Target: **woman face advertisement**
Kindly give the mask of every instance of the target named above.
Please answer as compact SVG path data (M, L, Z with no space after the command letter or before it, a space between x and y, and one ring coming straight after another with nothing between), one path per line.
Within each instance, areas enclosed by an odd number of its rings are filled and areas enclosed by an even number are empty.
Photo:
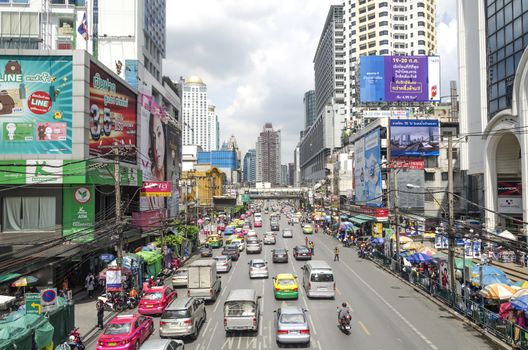
M153 180L161 181L165 181L165 133L164 126L160 118L155 116L151 115L150 124L150 144L149 155L152 163L151 166L152 176Z

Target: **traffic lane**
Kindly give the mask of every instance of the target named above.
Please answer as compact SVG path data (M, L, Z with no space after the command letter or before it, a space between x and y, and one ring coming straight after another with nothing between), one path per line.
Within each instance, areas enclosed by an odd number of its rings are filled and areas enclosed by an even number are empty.
M491 342L483 338L481 334L454 317L445 309L437 305L392 275L376 267L372 262L357 258L357 253L355 249L341 248L341 263L334 263L334 268L338 273L337 285L344 297L350 297L351 305L355 306L360 317L365 319L364 323L366 327L380 324L392 329L392 333L398 343L402 343L403 339L398 333L403 333L410 342L414 343L418 340L429 349L441 348L445 347L460 348L466 348L470 346L477 346L484 349L491 349L495 348ZM338 241L326 235L322 235L315 238L320 248L318 252L326 253L329 257L333 258L333 249ZM380 323L378 314L386 316L387 322ZM368 303L363 302L368 299ZM368 304L368 308L363 307Z

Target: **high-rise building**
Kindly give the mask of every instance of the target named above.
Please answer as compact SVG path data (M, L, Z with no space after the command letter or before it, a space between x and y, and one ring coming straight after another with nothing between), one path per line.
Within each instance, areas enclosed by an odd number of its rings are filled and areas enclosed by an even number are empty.
M286 164L282 164L281 167L281 185L286 186L288 185L288 167Z
M274 130L271 123L266 123L258 138L256 146L256 182L268 182L274 185L280 184L281 176L281 171L280 167L281 163L281 134L280 130Z
M315 90L308 90L304 95L303 101L304 105L305 113L304 112L305 120L305 130L309 128L313 123L315 121L316 115L316 105Z
M379 1L347 0L344 5L344 64L346 79L346 86L345 91L347 108L346 113L347 118L356 119L359 105L359 66L360 56L369 55L433 55L437 52L436 37L436 0L391 0Z
M246 153L244 157L243 164L243 182L249 184L254 184L256 181L256 149L249 149Z
M218 116L216 112L216 106L214 105L209 104L208 107L208 123L210 123L211 137L212 144L211 145L211 150L218 150L220 146L219 124L219 120Z
M215 106L208 104L207 85L198 76L192 76L186 80L182 80L183 90L182 104L183 106L183 145L200 145L205 151L218 150L217 135L217 116L215 110Z
M469 200L479 203L484 203L485 212L469 206L470 215L484 215L485 227L490 231L508 229L512 233L528 232L528 206L528 194L525 190L528 186L528 135L525 131L528 127L528 113L525 106L525 97L528 92L525 77L528 73L527 54L528 27L522 23L528 23L528 3L522 1L460 0L458 5L459 80L460 84L460 127L461 135L466 135L466 142L461 143L461 169L467 171Z

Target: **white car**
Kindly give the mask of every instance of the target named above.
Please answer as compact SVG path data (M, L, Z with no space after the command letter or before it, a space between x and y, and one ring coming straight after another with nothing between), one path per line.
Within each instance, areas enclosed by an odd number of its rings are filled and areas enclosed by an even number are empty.
M216 268L217 272L229 272L232 266L232 262L230 257L224 255L220 255L213 258L216 262Z
M188 270L185 268L178 268L174 273L172 277L172 284L174 288L179 287L187 287L188 281Z
M275 234L271 232L266 232L268 233L265 233L263 238L263 242L265 245L270 244L276 244L276 239Z
M257 278L269 278L269 274L267 264L267 262L262 259L253 259L248 263L249 267L249 275L250 279Z
M282 233L282 237L285 238L293 238L293 233L292 229L283 229Z

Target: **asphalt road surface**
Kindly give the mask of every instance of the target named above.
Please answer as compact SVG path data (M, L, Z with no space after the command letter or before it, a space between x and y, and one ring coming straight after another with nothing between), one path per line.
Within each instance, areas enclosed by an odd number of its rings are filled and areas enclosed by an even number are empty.
M356 250L351 248L341 248L341 262L333 262L333 250L337 243L333 238L320 233L308 236L315 242L315 260L325 260L333 267L337 287L335 300L319 299L308 299L303 289L299 287L300 295L297 301L278 301L274 299L272 277L279 273L293 273L301 278L303 261L295 261L291 255L294 245L303 244L305 239L299 224L295 224L293 239L284 239L277 233L277 245L265 245L261 254L248 254L244 251L229 273L222 275L222 292L216 303L207 305L207 319L196 341L186 340L186 350L216 350L275 349L279 348L275 341L274 311L282 305L300 305L308 310L311 333L311 342L308 348L323 350L350 349L402 350L417 349L493 349L497 348L483 336L394 277L375 266L372 262L358 259ZM260 328L257 334L237 334L227 337L223 328L223 303L229 291L238 288L253 288L262 296ZM352 312L352 328L350 336L343 334L337 327L337 308L344 300L350 305ZM267 259L270 275L269 279L250 280L248 274L249 259L258 257ZM286 247L289 251L289 264L272 264L271 251L274 247ZM263 227L255 229L261 239L264 232L269 231L269 215L263 215ZM155 317L156 330L150 339L158 339L159 317ZM288 226L284 215L281 221L281 230ZM307 348L304 344L280 347ZM95 344L90 344L87 349L95 349ZM185 294L186 289L179 289L178 293ZM220 254L220 249L215 249L214 255Z

